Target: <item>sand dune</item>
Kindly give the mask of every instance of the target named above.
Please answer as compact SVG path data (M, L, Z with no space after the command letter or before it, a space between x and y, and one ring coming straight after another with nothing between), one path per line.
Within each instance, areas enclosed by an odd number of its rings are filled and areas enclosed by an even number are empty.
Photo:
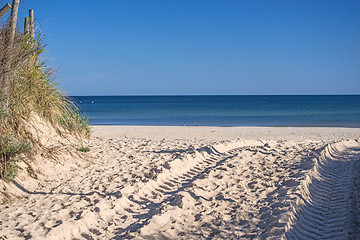
M360 145L356 139L360 138L359 130L332 129L327 132L323 129L269 128L239 128L228 134L229 128L157 128L158 133L147 134L154 128L143 129L143 137L133 136L142 132L140 128L112 127L109 133L95 131L86 162L81 168L70 171L59 179L54 178L43 185L25 185L19 180L17 184L28 192L26 198L1 206L0 235L5 239L104 239L303 239L343 239L359 237L359 195ZM242 138L232 138L235 133ZM55 177L58 169L52 169Z

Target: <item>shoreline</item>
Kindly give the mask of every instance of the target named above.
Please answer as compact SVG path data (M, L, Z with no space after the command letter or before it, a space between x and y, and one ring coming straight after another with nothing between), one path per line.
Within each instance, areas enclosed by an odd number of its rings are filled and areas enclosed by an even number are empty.
M93 136L106 137L116 137L139 138L162 139L204 139L216 141L240 139L249 140L259 139L268 140L286 140L299 141L307 139L309 140L326 141L335 141L355 139L360 139L360 128L326 127L220 127L198 126L133 126L111 125L95 125L91 126Z
M344 126L220 126L200 125L129 125L109 124L90 124L90 127L96 127L94 128L101 127L132 127L136 128L143 127L154 127L165 128L170 127L168 128L175 127L183 127L204 128L331 128L360 129L360 126L356 127Z
M253 125L245 126L247 125L241 126L233 125L229 126L211 125L131 125L111 124L90 124L90 126L94 126L95 127L100 126L104 126L125 127L214 127L225 128L229 127L236 128L236 127L241 128L360 128L360 126L305 126L307 125L301 126L302 125L296 126L286 126L288 125L280 126L255 126L257 125L251 126Z
M226 128L228 127L233 128L237 127L241 128L246 127L253 128L251 127L258 128L308 128L356 128L360 128L360 125L356 126L343 126L345 125L337 126L325 126L305 125L299 125L295 126L291 125L283 125L279 126L275 125L274 126L270 125L269 126L265 125L227 125L222 126L220 125L138 125L134 125L108 124L90 124L90 126L105 126L126 127L215 127Z

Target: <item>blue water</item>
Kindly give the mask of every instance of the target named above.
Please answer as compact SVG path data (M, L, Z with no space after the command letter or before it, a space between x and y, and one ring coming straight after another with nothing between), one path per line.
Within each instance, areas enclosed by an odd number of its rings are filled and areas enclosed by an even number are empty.
M360 127L360 95L304 96L284 96L279 96L85 96L73 97L83 111L90 119L90 124L97 125L142 125L193 126L197 125L202 126L324 126Z

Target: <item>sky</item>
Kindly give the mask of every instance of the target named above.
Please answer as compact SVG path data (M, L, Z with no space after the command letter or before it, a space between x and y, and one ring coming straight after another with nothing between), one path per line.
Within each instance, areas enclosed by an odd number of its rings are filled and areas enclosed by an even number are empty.
M356 0L150 0L110 0L106 1L82 0L71 1L21 0L20 10L21 20L26 16L28 9L34 9L37 29L45 33L46 51L44 57L48 66L59 68L56 79L67 95L215 95L322 94L360 94L360 1ZM0 0L1 7L10 0Z

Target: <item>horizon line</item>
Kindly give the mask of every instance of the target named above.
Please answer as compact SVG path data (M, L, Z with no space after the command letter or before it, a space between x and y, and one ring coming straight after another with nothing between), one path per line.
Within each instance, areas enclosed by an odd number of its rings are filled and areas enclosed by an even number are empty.
M360 96L360 92L359 94L133 94L113 95L114 94L106 95L67 95L70 97L144 97L148 96L149 97L162 96L166 97L167 96Z

